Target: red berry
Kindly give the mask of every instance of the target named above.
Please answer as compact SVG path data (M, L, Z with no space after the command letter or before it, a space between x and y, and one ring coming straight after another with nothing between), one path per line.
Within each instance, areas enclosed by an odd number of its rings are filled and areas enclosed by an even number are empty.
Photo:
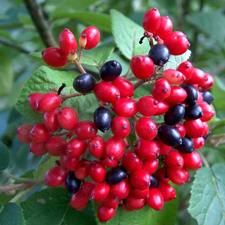
M72 32L68 29L67 28L65 29L60 33L59 38L59 44L60 48L63 52L65 55L69 55L72 52L73 53L77 51L77 42L75 37Z
M120 76L120 77L116 78L118 79L113 80L112 84L120 91L120 96L123 97L132 97L133 95L134 90L133 86L131 82L125 78Z
M121 162L119 160L112 157L103 156L101 159L102 164L107 167L112 168L116 167Z
M156 8L151 8L153 9L149 9L145 14L143 20L143 27L146 31L150 32L154 32L158 29L159 29L161 21L161 18L159 10Z
M145 198L149 196L149 187L143 190L133 189L130 190L129 196L133 196L135 198Z
M87 206L89 199L89 197L84 194L82 190L83 189L79 189L76 193L72 195L70 203L73 208L77 210L81 210L85 209L86 205Z
M173 24L171 20L168 16L163 16L165 17L161 17L160 20L160 25L158 29L154 32L154 36L157 36L155 37L159 36L161 38L159 39L164 39L171 34L171 33L173 29Z
M160 181L159 184L158 188L161 192L163 196L164 200L165 201L167 202L172 200L176 198L176 191L173 186L171 186L168 182Z
M74 158L79 158L85 151L87 147L87 145L86 141L77 137L76 137L72 139L68 142L66 149L66 153L69 157Z
M156 171L156 177L160 179L158 180L161 180L165 182L169 182L169 179L167 175L167 168L164 164L164 166L160 168Z
M58 120L58 111L57 109L49 112L44 113L43 119L44 117L44 123L47 129L51 132L55 132L60 126Z
M115 113L120 116L126 117L130 117L134 116L137 112L137 104L133 99L127 98L121 98L117 99L113 105L113 107L112 108Z
M120 182L121 183L115 184L110 186L110 193L116 198L120 200L121 199L123 199L127 197L130 191L131 187L129 181L126 179Z
M185 183L189 181L189 173L185 168L179 169L175 169L168 167L167 170L167 174L170 180L175 184L180 185Z
M183 62L180 64L179 65L177 68L177 70L181 72L186 78L185 82L190 79L192 75L193 67L192 63L188 61L184 61L186 62Z
M28 124L24 124L20 126L17 130L17 136L20 141L24 143L30 143L31 141L30 136L30 132L33 127L33 125Z
M192 170L196 170L202 167L202 160L199 154L195 151L194 151L191 153L182 154L184 161L184 166L188 169Z
M165 144L160 140L158 140L158 141L160 148L160 155L165 155L170 151L172 147Z
M59 163L60 161L60 165L64 170L68 171L71 171L75 169L78 164L79 160L79 158L72 158L65 154L62 154L60 157Z
M54 167L50 169L46 172L44 180L45 180L46 185L52 187L56 187L60 185L65 181L67 176L67 172L63 171L65 170L59 166L55 166L57 167Z
M164 199L162 193L157 188L153 188L149 190L149 196L146 200L146 203L152 208L156 210L161 210L163 208L164 204Z
M138 110L142 115L147 116L151 116L155 114L157 112L158 108L158 101L152 97L150 96L144 96L140 98L137 104Z
M209 73L205 73L206 78L207 76L207 81L205 81L199 85L202 91L206 91L213 87L215 80L214 82L214 77L210 74Z
M112 208L117 209L119 202L119 200L115 198L112 194L109 194L102 202L102 204Z
M46 144L45 144L49 154L53 156L59 156L64 153L65 155L65 152L67 144L66 140L60 136L54 136L50 137L47 141Z
M119 116L115 118L114 118L111 124L111 130L115 137L120 138L126 138L129 134L131 130L130 124L128 120L126 118Z
M142 160L137 154L136 155L134 151L128 151L123 155L122 164L123 166L127 171L132 172L133 172L142 168Z
M104 183L100 183L95 186L92 191L90 196L93 201L96 202L100 202L104 200L108 195L110 192L110 185L107 184L103 182Z
M200 84L207 81L208 77L207 76L203 70L197 68L193 68L191 77L190 78L187 83L192 84Z
M155 138L157 133L157 127L154 121L150 118L146 117L141 117L137 122L135 126L135 131L136 129L137 134L139 137L147 140L151 140Z
M58 121L61 127L66 130L71 130L75 129L76 124L77 126L78 121L78 117L76 111L72 108L68 107L64 107L60 109L58 113Z
M175 150L171 150L165 157L165 164L169 167L176 169L181 169L184 165L184 160L182 156L179 152Z
M215 112L212 106L211 106L205 102L200 103L199 105L202 109L204 115L200 118L201 120L201 121L205 122L210 121L215 114Z
M41 123L36 125L30 130L30 138L32 142L40 143L43 142L47 141L50 136L50 134L48 130L46 128L44 124Z
M178 132L179 132L182 139L184 138L186 134L186 130L183 124L179 123L173 126Z
M62 67L66 65L68 60L68 56L64 54L64 52L60 49L56 47L50 47L42 51L42 58L45 63L50 66L55 67Z
M203 135L205 128L204 124L203 123L200 119L195 119L197 120L187 120L184 122L184 126L186 130L187 135L192 138L197 138L203 136Z
M169 110L170 106L166 101L158 101L158 108L155 114L153 115L160 115L164 114Z
M82 161L81 159L75 169L75 175L78 179L83 180L89 176L91 163L89 160L82 159Z
M41 98L44 94L40 93L33 93L29 95L29 104L32 109L37 112L39 112L36 107L36 104L37 100Z
M153 75L154 69L154 64L152 60L147 56L141 55L137 55L132 58L130 63L130 67L134 75L139 79L147 79Z
M171 92L171 87L168 81L164 78L161 78L157 80L154 84L152 90L152 94L153 96L156 100L161 101L169 97ZM158 107L159 109L159 106Z
M102 204L99 205L97 211L97 216L99 220L99 221L103 222L103 223L108 221L115 215L116 209L108 206L102 203Z
M168 98L167 97L165 101L171 104L177 104L181 103L185 100L187 96L187 92L181 87L177 86L171 86L171 92L169 97Z
M82 121L78 123L75 127L75 132L77 136L78 137L85 140L88 139L94 138L95 137L98 130L94 123L95 122L89 121Z
M90 167L90 176L92 179L94 181L99 183L104 181L106 174L106 170L102 163L101 163L98 161L94 160L93 162L92 160L92 165Z
M97 135L91 139L88 143L88 145L89 151L91 155L97 158L99 158L103 157L104 153L104 149L105 143L104 139L101 136Z
M83 192L85 196L90 197L91 193L93 189L97 184L96 182L92 181L85 181L81 186L82 192Z
M199 137L197 138L193 138L194 145L194 149L199 149L203 147L205 143L205 141L204 137Z
M35 155L41 156L47 153L48 153L48 151L46 147L45 148L45 144L44 142L40 143L30 142L29 148L30 152L31 152Z
M125 199L126 204L133 209L139 210L140 209L144 207L145 205L145 199L143 198L136 198L133 196L129 194Z
M141 170L136 170L136 171L131 173L130 176L130 182L132 186L133 187L139 190L143 190L147 188L148 187L149 187L151 180L149 173L145 170L143 169L139 169Z
M186 78L185 77L182 73L176 70L172 69L167 69L163 71L162 76L163 78L167 79L167 81L171 84L180 84L184 82Z
M80 36L79 43L81 47L87 49L85 50L89 50L95 47L96 47L100 40L100 34L99 30L95 27L94 26L90 26L83 30L83 31Z
M148 160L143 160L143 164L142 169L146 170L151 176L157 169L159 164L159 160L157 159L150 159Z

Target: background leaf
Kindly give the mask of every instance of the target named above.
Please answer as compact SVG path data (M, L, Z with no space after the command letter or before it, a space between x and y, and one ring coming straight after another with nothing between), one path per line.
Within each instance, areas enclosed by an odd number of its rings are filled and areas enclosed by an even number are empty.
M224 175L225 171L225 164L216 164L211 168L204 167L200 169L196 172L195 179L192 187L191 194L190 205L188 210L192 216L197 220L199 225L225 225L225 179Z
M7 168L9 164L10 159L10 155L8 150L6 146L1 142L0 143L0 171L1 171Z
M38 192L36 192L25 201L21 203L21 207L23 208L24 212L24 216L26 220L27 225L59 225L96 225L94 218L91 204L89 203L86 208L82 211L78 211L74 209L70 206L70 202L71 194L66 190L62 188L48 188Z
M0 214L0 224L3 225L25 225L26 223L24 219L23 214L21 207L17 204L15 203L11 203L11 202L6 205L5 206L2 210Z

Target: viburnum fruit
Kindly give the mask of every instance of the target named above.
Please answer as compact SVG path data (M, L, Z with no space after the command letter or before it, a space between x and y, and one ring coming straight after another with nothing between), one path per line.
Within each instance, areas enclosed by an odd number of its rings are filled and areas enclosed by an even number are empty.
M115 60L111 60L109 61L108 61L101 67L100 72L100 78L101 76L102 80L107 81L111 81L115 80L119 75L120 77L120 75L122 71L122 67L120 63Z

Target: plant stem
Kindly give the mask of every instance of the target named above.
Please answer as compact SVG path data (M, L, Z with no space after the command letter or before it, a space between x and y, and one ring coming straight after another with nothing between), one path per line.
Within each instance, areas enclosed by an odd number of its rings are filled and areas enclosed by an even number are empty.
M209 168L210 167L206 159L200 150L199 152L198 150L199 155L200 155L205 166Z
M14 176L14 175L6 173L5 171L2 172L3 176L4 176L19 182L29 183L33 183L37 181L36 180L31 178L19 178Z
M77 59L76 61L75 59L74 63L75 65L82 74L85 74L86 72L82 66Z

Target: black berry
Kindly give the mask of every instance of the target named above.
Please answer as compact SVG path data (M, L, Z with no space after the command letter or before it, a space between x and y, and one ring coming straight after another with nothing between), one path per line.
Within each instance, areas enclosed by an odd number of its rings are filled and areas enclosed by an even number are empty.
M125 168L121 166L116 166L118 167L115 167L109 170L106 175L106 183L112 185L112 184L116 184L119 183L125 179L126 179L127 175L127 172Z
M182 144L176 147L176 149L177 149L182 153L191 153L193 152L194 144L193 139L187 136L185 136L182 140Z
M100 131L105 132L109 129L111 125L112 119L110 111L106 108L102 107L100 107L96 109L94 115L94 122L96 126Z
M183 118L185 114L185 106L182 104L177 104L175 105L170 108L169 109L166 113L164 117L164 119L166 123L166 124L170 125L174 125L180 122Z
M82 74L76 77L73 83L73 86L76 91L82 93L87 93L91 92L94 88L95 84L95 81L92 75L85 73L87 74Z
M151 176L151 181L150 188L158 188L159 184L159 180L153 173Z
M186 107L185 112L185 119L192 120L198 119L199 118L203 116L204 114L202 108L198 105L192 105L194 106L190 106Z
M80 188L81 180L79 180L79 179L75 177L74 171L70 171L67 176L65 183L66 184L66 188L71 194L75 194L79 189Z
M207 91L203 91L205 92L202 92L203 96L203 100L209 104L211 104L214 99L214 97L211 92Z
M115 80L119 75L120 77L120 75L122 71L122 67L120 63L114 60L110 60L112 61L107 61L101 68L100 73L100 77L101 75L102 80L107 81L111 81Z
M187 96L185 100L184 101L186 104L191 105L195 105L197 102L198 97L198 93L194 86L193 86L190 84L186 84L182 85L182 88L185 89L186 93L187 91Z

